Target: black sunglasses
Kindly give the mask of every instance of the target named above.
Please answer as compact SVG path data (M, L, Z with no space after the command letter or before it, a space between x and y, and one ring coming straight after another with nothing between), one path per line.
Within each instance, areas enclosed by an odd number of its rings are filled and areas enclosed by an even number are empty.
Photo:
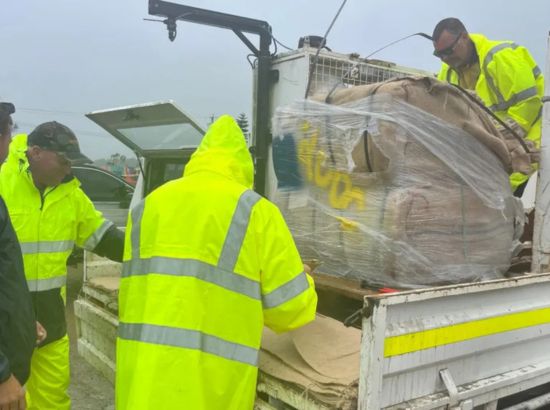
M462 36L463 33L459 33L456 38L451 45L441 50L435 50L433 51L433 55L439 58L451 56L449 55L453 54L453 53L457 43Z

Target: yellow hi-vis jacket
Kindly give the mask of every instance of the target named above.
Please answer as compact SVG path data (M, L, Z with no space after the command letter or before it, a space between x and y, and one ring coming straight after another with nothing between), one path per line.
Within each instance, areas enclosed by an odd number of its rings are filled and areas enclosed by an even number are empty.
M541 71L527 49L512 42L504 41L492 41L479 34L469 34L478 54L480 67L480 74L476 84L475 91L487 107L491 109L498 117L504 120L509 118L516 122L526 133L526 138L534 142L536 147L540 147L541 134L542 98L544 91L544 79ZM459 78L457 72L444 63L438 76L439 79L455 84L459 84ZM513 189L525 182L529 176L519 173L513 173L510 178L511 184Z
M312 280L303 270L302 262L288 228L276 206L253 191L253 164L240 128L230 116L221 116L211 127L185 169L183 178L167 183L156 190L131 211L126 232L124 264L119 293L120 326L117 343L116 406L118 410L159 409L227 410L234 409L252 409L254 402L258 360L263 325L279 332L295 329L314 319L317 299Z
M66 264L75 244L89 250L94 249L112 223L105 220L100 212L96 211L92 203L79 187L80 183L75 179L46 189L42 195L33 182L26 153L27 149L27 135L21 134L14 137L10 145L9 154L0 171L0 194L6 202L14 228L22 249L25 273L29 289L33 295L33 301L38 320L45 326L48 333L48 342L61 338L65 333L64 302L64 287L66 283Z

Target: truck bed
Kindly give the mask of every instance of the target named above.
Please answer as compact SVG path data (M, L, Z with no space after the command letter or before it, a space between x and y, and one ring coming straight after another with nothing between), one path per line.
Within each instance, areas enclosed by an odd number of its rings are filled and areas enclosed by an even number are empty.
M344 402L340 408L379 409L434 409L449 406L466 409L481 405L495 404L498 399L550 382L550 273L524 275L507 279L382 294L342 279L316 275L317 290L320 296L320 309L342 321L356 311L355 326L361 328L358 401ZM77 320L79 353L114 382L117 317L118 278L112 266L108 268L101 259L89 260L88 276L80 298L74 303ZM321 409L332 407L308 394L308 390L277 378L260 368L257 409Z

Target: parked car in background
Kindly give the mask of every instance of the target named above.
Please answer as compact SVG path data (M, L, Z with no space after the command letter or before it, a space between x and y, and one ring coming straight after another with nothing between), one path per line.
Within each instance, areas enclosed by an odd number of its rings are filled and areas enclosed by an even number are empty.
M123 179L108 171L88 164L74 165L72 169L74 176L80 181L82 189L93 202L97 210L101 211L105 217L113 222L119 227L125 227L127 220L127 216L131 199L134 192L134 187Z
M126 226L130 203L134 191L134 187L123 179L110 172L92 165L91 163L72 165L72 173L81 182L81 188L93 202L96 209L101 212L106 218L114 223L117 227L122 228ZM83 250L76 246L68 260L68 264L74 265L83 261Z

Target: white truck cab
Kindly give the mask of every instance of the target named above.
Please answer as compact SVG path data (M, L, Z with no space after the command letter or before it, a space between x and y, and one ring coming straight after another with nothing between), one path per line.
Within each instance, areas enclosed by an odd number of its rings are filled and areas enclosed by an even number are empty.
M140 161L141 170L131 203L130 208L161 184L165 182L182 176L184 167L191 155L200 143L205 132L202 127L172 101L162 101L102 110L92 112L86 115L89 119L93 121L133 151Z

